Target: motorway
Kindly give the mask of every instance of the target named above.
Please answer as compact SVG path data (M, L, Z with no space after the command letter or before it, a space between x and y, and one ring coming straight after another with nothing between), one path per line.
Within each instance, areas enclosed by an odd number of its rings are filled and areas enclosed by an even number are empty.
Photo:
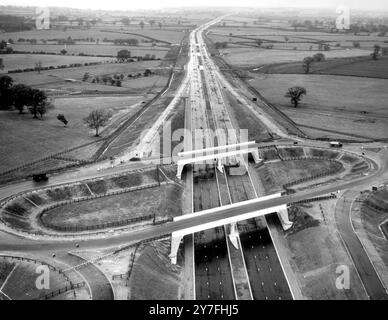
M378 177L380 178L386 175L388 167L387 152L385 151L380 155L381 164L376 172L367 176L360 177L351 181L339 182L303 191L293 194L252 204L242 202L238 208L221 208L216 212L211 213L198 217L194 216L184 220L169 222L162 225L148 227L144 229L118 234L108 234L104 237L82 241L78 240L53 239L35 240L27 239L11 235L4 235L0 244L0 251L25 252L53 252L64 253L75 248L78 243L82 249L115 248L137 242L165 235L169 235L173 232L199 225L217 221L225 218L238 216L243 214L312 198L341 190L347 190L362 185L373 185ZM106 161L102 163L95 164L57 175L51 177L49 183L43 186L38 186L29 181L12 184L0 188L0 200L28 190L106 176L149 167L150 163L133 162L120 165L110 168L110 162ZM223 105L219 90L220 86L214 78L212 74L214 67L202 46L199 45L202 59L196 59L197 63L206 63L205 71L201 76L205 77L207 82L214 83L210 87L210 98L214 107L208 113L215 121L217 125L221 123L223 129L231 129L230 125L223 112L213 112ZM256 251L248 252L244 252L250 278L261 283L257 270L260 269L251 258L260 254ZM253 294L255 298L278 297L285 299L289 298L288 293L276 291L273 288L269 291L254 289ZM200 33L212 24L216 23L223 18L219 18L199 28L192 33L192 41L199 41L195 34ZM259 241L255 235L255 247L265 246L266 242L260 242L260 236L263 240L267 239L265 232L258 232ZM199 85L192 99L203 99L204 93ZM251 241L243 236L241 245L248 250ZM376 287L373 283L375 279L366 277L364 282L370 282L372 289ZM209 260L203 259L198 261L203 267L204 271ZM222 277L228 278L226 267L223 265ZM202 246L199 252L208 252L212 254L211 250ZM217 298L224 294L216 288L210 292L217 292ZM183 92L188 82L184 82L179 90ZM370 274L369 269L359 270L360 273ZM367 291L372 298L380 297L379 293L371 294ZM204 116L197 125L208 121ZM354 231L339 228L347 234ZM356 247L351 249L356 252L364 249ZM197 143L203 147L203 140ZM198 81L202 78L198 76L194 78ZM205 141L205 146L213 146ZM230 280L224 282L229 286ZM344 215L342 211L338 215ZM268 270L272 268L267 265ZM198 108L202 107L197 103ZM203 293L201 297L207 295Z

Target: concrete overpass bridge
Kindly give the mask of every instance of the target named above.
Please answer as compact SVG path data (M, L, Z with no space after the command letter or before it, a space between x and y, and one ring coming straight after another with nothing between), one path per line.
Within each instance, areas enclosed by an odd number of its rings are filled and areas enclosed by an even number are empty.
M290 229L292 225L288 217L287 204L281 204L256 211L256 210L245 212L244 208L254 206L266 201L275 200L279 200L281 197L281 193L271 195L267 196L224 206L180 216L174 218L174 222L183 222L188 221L194 218L201 220L204 223L198 223L195 225L172 232L171 245L171 252L170 257L173 264L177 264L177 253L181 242L184 236L205 230L227 225L231 225L231 230L229 236L232 243L236 243L238 234L236 230L236 223L242 221L273 213L277 213L284 230ZM218 220L207 222L206 221L207 216L215 215L219 215L224 212L239 211L240 208L242 214L238 215L220 217Z
M221 172L223 172L223 165L222 160L229 157L240 156L246 154L251 154L255 162L258 163L263 160L259 157L258 146L255 141L249 141L251 142L246 142L235 144L221 146L204 149L188 151L178 153L177 168L177 178L181 179L181 176L185 165L197 163L213 163L217 165L217 169Z

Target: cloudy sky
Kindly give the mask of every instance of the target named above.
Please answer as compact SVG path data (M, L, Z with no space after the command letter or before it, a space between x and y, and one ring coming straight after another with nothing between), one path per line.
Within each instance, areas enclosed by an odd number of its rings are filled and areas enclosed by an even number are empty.
M63 6L77 8L106 9L118 10L145 9L167 7L196 6L228 6L283 7L308 7L317 8L321 7L332 8L336 8L338 5L345 4L354 9L364 9L388 11L388 1L386 0L299 0L139 0L141 1L132 0L80 0L1 0L0 5L46 6Z

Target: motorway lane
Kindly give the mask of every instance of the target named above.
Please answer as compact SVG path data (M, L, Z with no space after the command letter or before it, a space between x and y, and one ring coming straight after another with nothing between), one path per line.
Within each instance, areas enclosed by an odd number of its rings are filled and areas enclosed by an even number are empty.
M255 300L292 300L292 296L290 291L284 274L278 259L276 251L267 227L260 228L256 227L256 230L247 232L240 231L240 238L252 290L253 296Z
M208 300L223 299L230 300L235 299L234 286L232 276L231 268L228 257L228 250L226 242L226 237L224 228L220 227L199 232L194 235L195 271L195 277L196 299L201 300ZM194 172L193 196L194 208L194 212L215 208L220 206L220 201L214 167L199 165L194 165ZM206 173L207 177L206 179L201 178L201 173ZM207 170L200 171L201 167Z
M336 204L335 212L335 216L337 227L346 246L350 254L370 299L377 300L388 300L388 295L373 265L364 249L362 244L353 229L350 214L351 216L351 209L353 201L359 194L359 191L351 190L345 192Z
M234 291L234 286L232 278L230 265L228 259L228 252L226 242L226 236L223 227L213 229L195 234L195 263L196 299L201 300L232 300L236 299Z

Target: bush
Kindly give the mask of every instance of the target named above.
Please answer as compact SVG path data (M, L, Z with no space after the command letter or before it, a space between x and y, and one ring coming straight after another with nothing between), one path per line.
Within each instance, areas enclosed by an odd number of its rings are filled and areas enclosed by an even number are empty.
M112 180L118 187L123 188L127 188L140 185L142 181L141 175L137 173L136 173L128 175L117 177L112 178Z
M106 194L107 190L107 187L105 181L101 180L96 180L98 181L94 181L87 183L87 184L92 192L95 194Z
M66 187L62 188L58 188L51 190L47 190L46 193L48 197L52 200L56 202L61 201L67 200L71 199L72 195L70 190L69 187Z

